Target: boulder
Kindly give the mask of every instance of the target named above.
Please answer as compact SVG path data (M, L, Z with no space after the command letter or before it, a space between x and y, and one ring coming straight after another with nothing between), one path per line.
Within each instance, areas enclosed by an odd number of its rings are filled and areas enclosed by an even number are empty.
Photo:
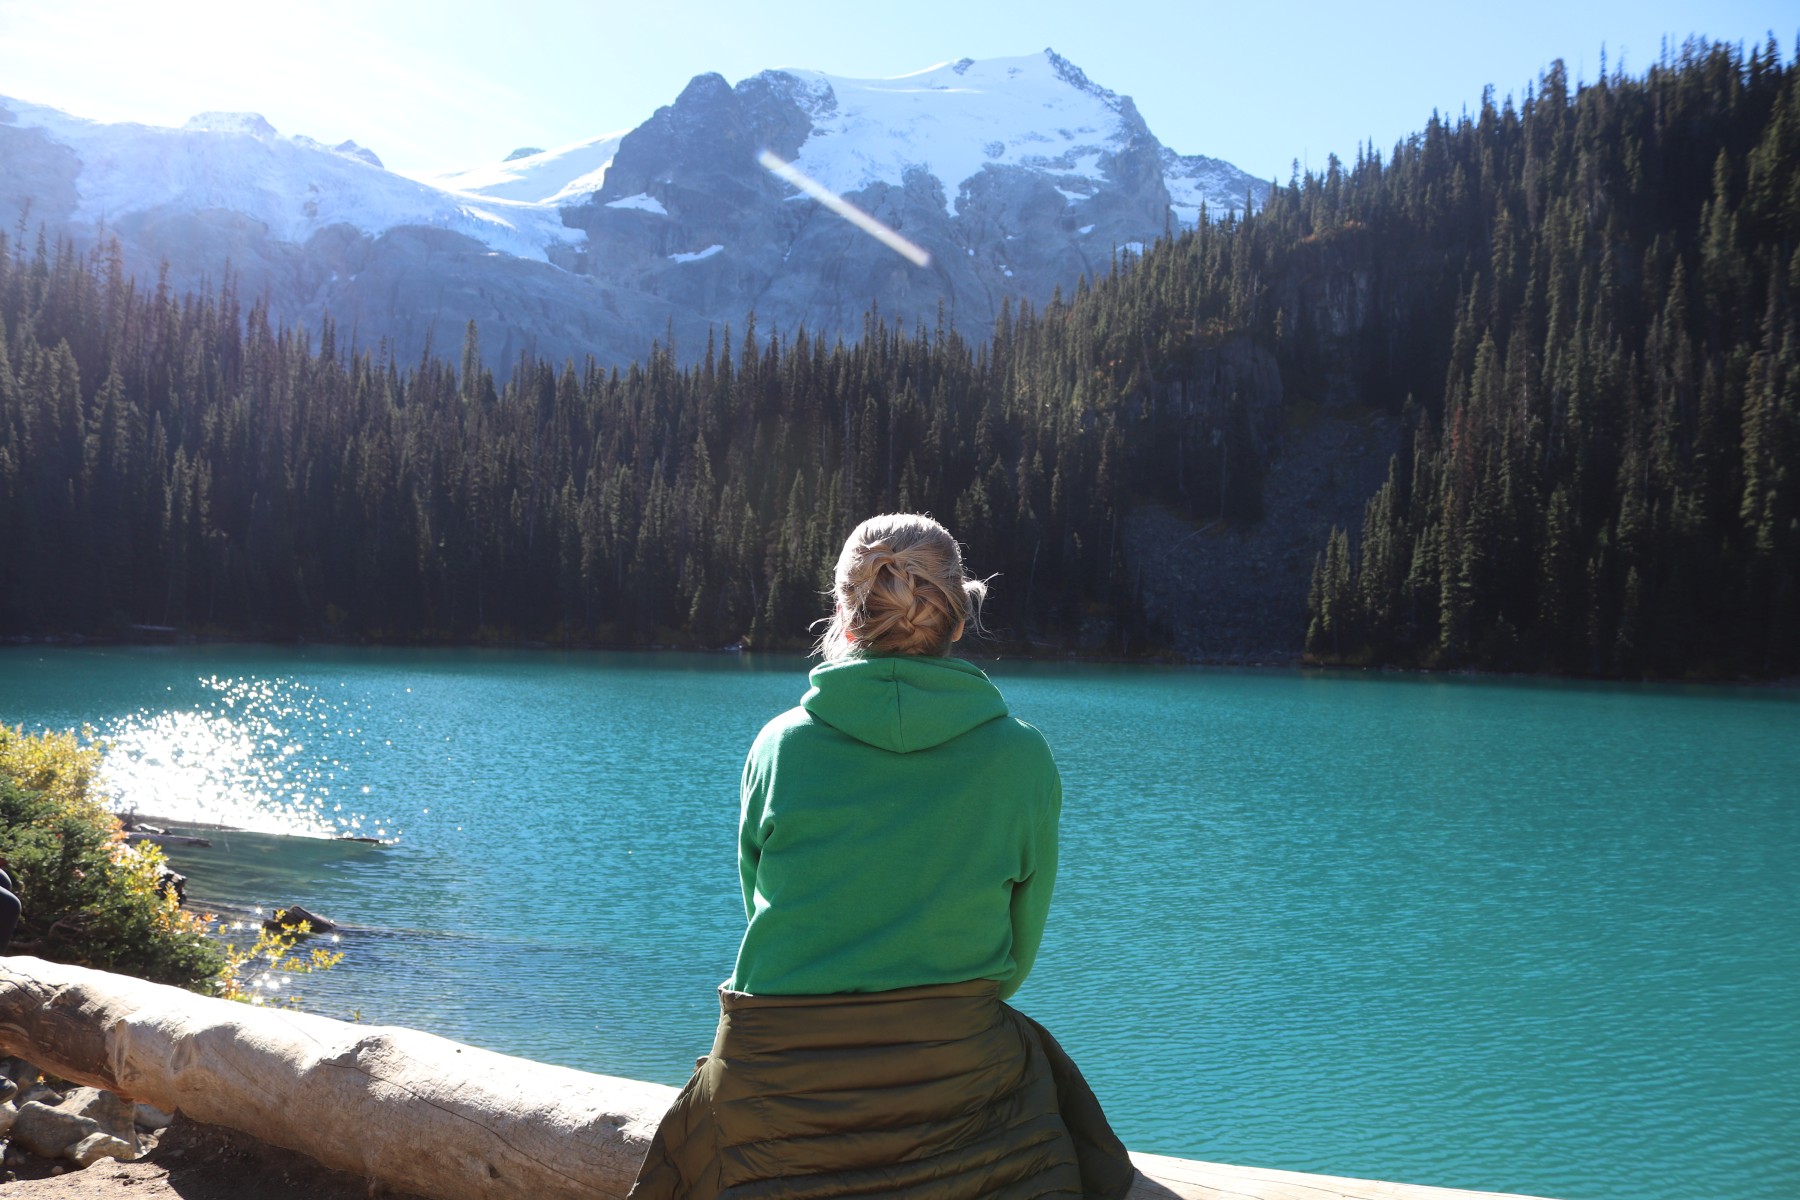
M97 1132L85 1138L67 1151L65 1156L84 1169L102 1158L112 1158L129 1162L137 1156L136 1148L132 1144L102 1132Z
M187 877L175 871L164 862L158 869L155 887L158 894L165 897L173 896L177 904L184 903Z
M173 1114L148 1103L139 1103L136 1105L134 1122L137 1129L146 1132L152 1132L164 1129L173 1121Z
M130 1144L135 1152L136 1132L135 1124L136 1106L111 1092L91 1087L78 1087L68 1091L60 1110L95 1121L101 1131Z
M11 1130L11 1141L31 1153L44 1158L61 1158L78 1143L101 1131L98 1123L94 1120L35 1101L29 1101L20 1106Z
M15 1102L21 1106L28 1102L36 1102L52 1107L60 1106L63 1101L63 1094L48 1083L39 1081L25 1083L17 1097Z
M285 927L297 926L303 922L310 926L310 931L314 933L327 932L337 928L336 923L328 919L313 913L297 904L277 909L274 914L263 923L265 929L277 931Z

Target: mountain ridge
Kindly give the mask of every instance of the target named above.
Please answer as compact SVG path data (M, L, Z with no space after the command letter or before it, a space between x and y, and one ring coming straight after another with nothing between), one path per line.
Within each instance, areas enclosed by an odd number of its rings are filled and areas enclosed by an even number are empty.
M477 320L490 364L525 354L620 364L640 358L669 330L688 348L754 309L765 325L854 338L871 303L892 316L930 318L942 306L962 333L980 335L1005 302L1038 302L1109 265L1115 247L1140 248L1168 229L1241 206L1253 181L1228 163L1177 154L1156 140L1128 97L1098 84L1050 48L1030 57L951 61L891 79L861 80L798 67L766 70L734 83L703 73L636 127L457 170L401 174L351 139L334 145L278 131L258 113L206 112L177 128L92 121L0 96L1 223L37 223L82 245L117 237L128 272L190 288L234 274L286 324L315 329L323 316L408 358ZM936 261L918 273L756 165L758 152L769 149L927 247Z

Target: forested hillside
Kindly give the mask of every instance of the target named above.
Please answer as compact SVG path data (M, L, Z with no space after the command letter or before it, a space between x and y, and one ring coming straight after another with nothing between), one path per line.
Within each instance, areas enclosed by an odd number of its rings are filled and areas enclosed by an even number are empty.
M481 366L471 325L459 370L433 359L402 367L377 351L347 352L329 325L318 336L271 330L259 305L242 312L229 285L214 297L143 293L114 269L40 247L30 256L3 255L8 340L0 373L0 522L8 541L0 625L9 631L106 630L140 622L269 636L332 635L403 639L525 638L606 643L799 644L819 610L821 578L849 526L877 508L922 508L944 515L971 542L973 562L1008 574L1007 628L1061 630L1094 604L1128 618L1128 598L1118 595L1111 533L1128 486L1192 492L1199 510L1254 511L1256 458L1243 405L1218 412L1220 450L1160 469L1129 463L1128 415L1112 382L1122 358L1167 370L1146 347L1152 320L1117 279L1070 305L1003 321L994 344L973 349L943 330L905 333L871 322L855 346L750 331L684 370L666 348L626 373L522 361L502 387ZM1149 419L1203 445L1205 399L1192 400L1193 415Z
M1633 676L1791 673L1800 667L1800 338L1795 289L1800 283L1800 85L1772 42L1744 57L1727 47L1695 47L1637 80L1615 73L1571 96L1560 68L1520 108L1492 106L1453 127L1431 126L1418 150L1381 171L1364 164L1339 184L1288 195L1283 211L1299 214L1301 236L1332 236L1363 227L1391 247L1448 236L1467 245L1444 384L1409 406L1410 432L1386 483L1370 501L1358 539L1339 532L1323 550L1314 578L1308 646L1321 659Z
M991 341L971 345L947 327L889 328L873 313L854 345L750 326L695 355L666 345L630 370L520 360L503 381L482 368L472 324L457 363L349 345L339 329L280 330L229 281L207 295L177 295L22 231L0 243L0 633L121 632L142 623L248 636L766 646L803 644L840 537L864 514L893 507L933 511L967 541L975 568L1003 573L992 615L1004 639L1095 649L1155 645L1121 558L1119 518L1135 504L1159 503L1217 536L1256 528L1264 472L1289 423L1327 407L1366 406L1406 412L1407 444L1357 540L1336 535L1319 561L1310 644L1319 657L1603 673L1778 673L1796 670L1796 347L1791 285L1800 266L1800 87L1770 48L1695 47L1637 80L1615 74L1572 95L1559 66L1520 105L1486 103L1478 113L1275 189L1263 211L1170 238L1038 311L1003 312Z
M271 328L262 305L242 302L229 282L211 296L140 289L117 265L42 244L0 252L0 310L8 335L0 377L0 526L10 533L0 623L7 632L106 631L143 623L262 636L349 636L404 640L536 639L604 644L803 645L840 539L865 514L890 507L930 510L955 526L980 569L1007 577L994 613L1002 638L1062 641L1086 618L1117 635L1135 622L1118 562L1117 517L1134 496L1164 498L1194 516L1255 520L1261 462L1254 401L1266 426L1280 414L1256 389L1280 381L1269 353L1242 332L1255 323L1267 234L1229 222L1135 260L1041 312L1004 310L991 342L970 347L952 330L887 328L872 314L854 345L746 328L683 368L668 345L628 371L520 360L503 385L483 369L472 323L459 362L396 363L380 348L349 349L329 324L316 335Z

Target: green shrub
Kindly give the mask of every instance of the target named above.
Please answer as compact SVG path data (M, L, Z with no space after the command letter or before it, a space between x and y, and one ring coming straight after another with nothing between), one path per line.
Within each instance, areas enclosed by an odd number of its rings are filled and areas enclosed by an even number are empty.
M172 892L158 889L158 878L165 859L157 846L127 844L118 819L106 810L93 790L100 765L100 752L71 733L32 735L0 725L0 850L24 907L12 950L205 991L215 991L226 957L207 933L207 920L182 910Z

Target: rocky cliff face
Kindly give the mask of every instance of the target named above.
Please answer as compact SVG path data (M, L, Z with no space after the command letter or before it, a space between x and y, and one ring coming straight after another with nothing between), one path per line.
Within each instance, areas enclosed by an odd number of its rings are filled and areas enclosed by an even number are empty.
M1377 411L1328 411L1303 426L1286 428L1268 444L1262 520L1243 528L1221 521L1192 523L1159 504L1140 505L1121 526L1121 547L1144 615L1160 644L1192 661L1239 664L1284 664L1299 661L1305 646L1308 589L1313 565L1333 527L1359 530L1366 500L1381 484L1399 440L1399 422Z
M1408 393L1423 397L1442 387L1442 372L1454 322L1453 297L1444 292L1442 271L1425 260L1377 256L1368 232L1352 227L1297 247L1288 269L1272 280L1268 302L1283 313L1295 357L1293 376L1309 381L1307 398L1330 406L1373 404L1397 411Z
M854 81L800 72L766 72L732 87L717 75L698 77L677 100L623 139L603 186L587 204L565 211L565 221L588 234L586 246L563 259L571 268L665 299L678 311L706 313L713 321L737 320L751 306L764 323L854 336L872 300L889 318L934 321L940 304L948 321L971 337L987 332L1006 297L1044 302L1056 287L1108 268L1116 246L1143 246L1173 221L1161 147L1127 98L1096 87L1064 60L1048 52L1041 58L953 64L898 81ZM929 266L914 266L758 165L766 149L832 187L931 254ZM1048 129L1023 125L1014 111L971 103L1011 87L1048 111Z
M149 279L165 264L175 289L215 286L230 271L246 295L267 294L278 319L315 328L325 312L366 347L384 340L402 360L459 342L467 319L478 320L489 365L502 369L522 351L619 363L640 357L671 328L681 352L699 351L709 331L755 311L762 327L856 337L871 303L886 317L935 323L938 313L969 337L984 337L1005 299L1042 302L1083 275L1107 270L1117 249L1145 245L1174 225L1241 207L1254 182L1227 163L1175 154L1156 140L1129 99L1097 85L1056 53L948 64L894 80L852 80L804 70L768 71L735 84L704 74L635 130L425 180L390 173L367 147L282 135L256 114L205 113L181 129L96 124L19 101L0 101L0 227L36 226L87 244L117 236L128 268ZM930 265L915 267L757 164L763 150L781 156L930 252Z

